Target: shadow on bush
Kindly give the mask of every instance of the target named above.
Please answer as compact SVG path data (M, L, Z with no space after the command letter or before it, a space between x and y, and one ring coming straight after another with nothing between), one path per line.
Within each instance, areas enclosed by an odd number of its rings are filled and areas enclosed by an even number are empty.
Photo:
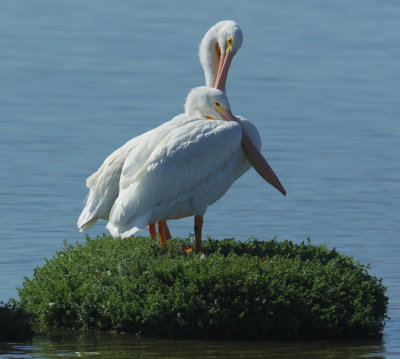
M16 303L12 302L6 303L0 302L0 340L13 340L24 339L30 336L32 333L29 322L29 316L21 309L17 307Z
M19 291L19 306L31 316L31 323L36 331L47 331L53 328L94 329L133 333L147 337L235 339L265 340L284 339L370 338L379 336L384 325L388 302L382 280L368 274L367 267L349 257L322 246L313 246L310 242L297 245L289 241L279 242L275 240L237 242L232 239L218 241L209 239L203 242L203 252L191 253L189 239L171 239L166 250L161 249L158 242L148 237L119 239L103 236L91 240L88 236L85 244L67 245L42 267L35 268L32 280L26 277Z

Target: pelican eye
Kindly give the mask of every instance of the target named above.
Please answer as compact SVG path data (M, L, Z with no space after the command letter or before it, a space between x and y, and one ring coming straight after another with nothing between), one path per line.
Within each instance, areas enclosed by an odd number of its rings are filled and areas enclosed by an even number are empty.
M232 36L230 36L226 41L226 53L227 53L231 50L232 44Z
M214 103L214 107L221 115L222 113L223 115L224 109L221 104L220 102L216 102Z

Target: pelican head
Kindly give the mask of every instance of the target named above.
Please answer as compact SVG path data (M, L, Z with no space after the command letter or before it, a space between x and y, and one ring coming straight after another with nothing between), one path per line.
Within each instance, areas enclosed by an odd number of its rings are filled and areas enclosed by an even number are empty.
M205 86L201 86L191 90L187 97L185 105L185 113L189 116L203 117L210 119L230 121L234 120L227 96L220 90Z
M205 86L192 89L187 98L185 105L185 114L189 116L201 117L212 120L218 120L233 121L237 122L241 125L239 120L232 114L228 99L224 92L218 89ZM247 134L244 128L242 126L242 138L241 143L246 157L252 166L259 174L263 178L274 187L280 191L285 196L286 192L273 170L254 144L252 140Z
M210 28L201 41L199 49L199 58L204 71L207 86L219 89L225 92L225 85L230 64L234 56L241 47L243 40L243 34L239 26L235 21L228 20L226 21L221 21Z

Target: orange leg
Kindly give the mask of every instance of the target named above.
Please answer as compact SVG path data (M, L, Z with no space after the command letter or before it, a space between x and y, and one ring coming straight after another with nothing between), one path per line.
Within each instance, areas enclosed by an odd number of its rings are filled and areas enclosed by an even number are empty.
M156 230L155 223L151 223L153 224L149 224L148 227L149 234L155 239L157 239L157 235Z
M166 221L159 221L158 223L157 221L159 236L160 234L160 243L163 248L165 248L167 244L166 233Z
M165 226L166 238L167 240L172 238L171 235L170 231L166 222L165 220Z
M195 236L195 241L194 250L197 252L201 250L202 234L203 218L202 216L198 216L196 215L194 220L195 222L194 226Z

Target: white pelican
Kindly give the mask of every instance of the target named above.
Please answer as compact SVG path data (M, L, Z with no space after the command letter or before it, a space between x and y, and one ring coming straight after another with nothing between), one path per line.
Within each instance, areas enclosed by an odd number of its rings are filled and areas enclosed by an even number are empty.
M81 232L87 230L99 219L108 220L111 209L119 194L119 188L121 172L128 155L135 150L137 140L133 139L118 149L109 156L98 170L87 179L86 184L90 191L84 208L78 220L78 226ZM201 41L199 48L199 56L201 64L203 68L207 86L214 86L223 90L231 61L233 57L242 45L243 35L238 25L233 21L221 21L210 28ZM155 223L149 223L149 233L156 239ZM158 225L162 227L165 227L167 238L171 237L168 227L165 222ZM164 127L165 135L168 134L173 123L171 121Z
M242 45L243 39L243 35L239 26L235 21L229 20L225 20L217 23L208 30L202 39L199 46L199 57L204 73L206 86L217 88L225 92L225 86L230 65L233 58ZM156 233L155 224L153 223L148 226L150 235L156 238ZM158 224L165 227L167 239L172 238L166 222Z
M208 206L223 196L235 180L248 170L252 164L270 183L285 195L285 191L272 170L258 152L261 146L260 138L256 127L247 120L233 117L227 97L221 90L200 86L189 93L185 106L185 113L132 140L135 144L124 162L120 177L119 194L112 207L107 228L114 237L126 237L132 235L150 223L160 222L165 223L159 226L161 244L166 244L165 221L195 215L195 251L201 249L201 232L204 214ZM249 136L243 139L243 128Z

